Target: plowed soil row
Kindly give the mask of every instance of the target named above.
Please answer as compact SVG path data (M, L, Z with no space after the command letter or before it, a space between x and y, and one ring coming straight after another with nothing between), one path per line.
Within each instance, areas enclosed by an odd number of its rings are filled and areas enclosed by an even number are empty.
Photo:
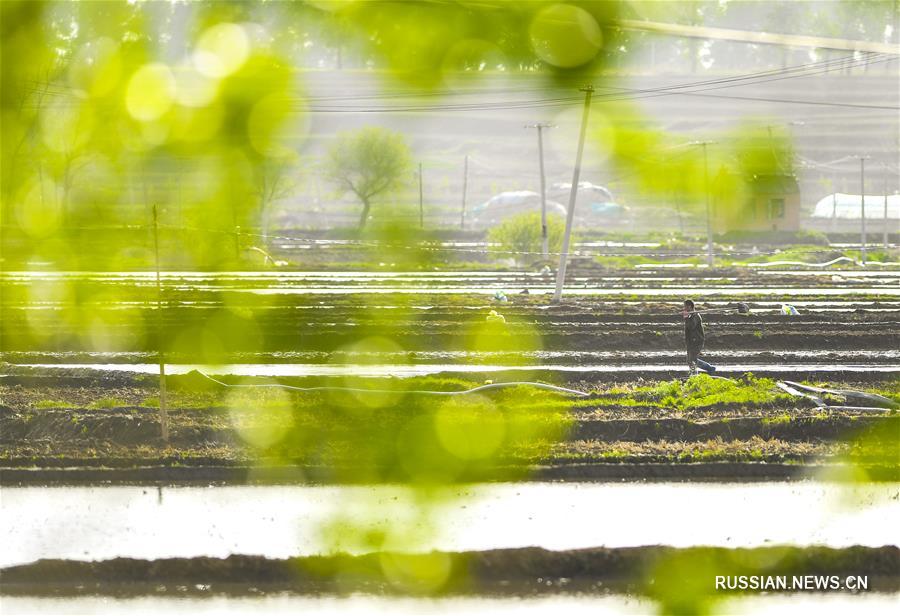
M457 553L432 553L424 557L379 553L357 556L304 557L279 560L256 556L235 555L224 558L170 558L151 561L126 558L92 562L61 560L48 560L0 569L1 593L7 595L40 595L73 596L91 594L124 596L153 594L181 596L219 594L245 595L279 591L305 594L362 592L395 594L410 590L397 573L405 566L411 571L439 562L448 568L448 577L439 590L451 594L510 595L629 592L657 594L648 582L668 569L699 567L726 575L772 575L869 576L869 591L894 592L900 585L900 550L897 546L832 548L778 546L748 549L649 546L629 548L594 548L560 551L537 548L504 549ZM690 597L682 595L680 601L690 601Z
M363 303L335 305L331 300L302 310L297 305L248 308L243 317L221 306L164 307L163 330L159 330L155 312L148 307L130 307L126 314L117 306L92 305L91 314L103 324L106 343L118 351L142 352L156 349L158 330L171 351L186 351L173 341L184 341L213 324L234 332L249 331L254 335L234 335L224 347L227 353L255 352L329 352L373 335L387 336L405 351L449 351L468 348L475 328L482 325L489 310L496 309L506 317L506 324L491 331L493 350L522 351L521 334L540 335L539 349L565 351L633 351L642 352L677 351L683 348L682 317L672 305L646 308L643 314L616 314L612 308L590 304L549 309L543 304L490 304L479 298L468 308L427 307L416 311L405 308L358 309L372 299L359 299ZM759 313L739 318L734 308L704 316L707 326L707 347L712 350L817 350L837 352L843 350L894 350L900 333L900 312L847 311L789 316ZM99 350L79 321L61 318L59 312L23 307L3 309L3 351L36 352Z

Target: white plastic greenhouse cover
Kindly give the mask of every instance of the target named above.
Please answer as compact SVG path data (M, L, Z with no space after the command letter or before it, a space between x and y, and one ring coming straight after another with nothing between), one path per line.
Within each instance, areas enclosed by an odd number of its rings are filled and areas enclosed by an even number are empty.
M834 217L844 219L860 219L861 199L860 195L836 193L824 197L816 203L812 216L818 218L830 218ZM865 214L867 219L884 219L884 195L865 195ZM888 195L888 218L895 219L900 219L900 195Z

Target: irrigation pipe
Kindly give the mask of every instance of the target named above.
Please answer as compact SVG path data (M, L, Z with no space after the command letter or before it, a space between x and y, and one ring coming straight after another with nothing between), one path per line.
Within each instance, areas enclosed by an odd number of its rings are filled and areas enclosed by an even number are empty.
M841 256L830 261L822 263L812 263L796 261L778 261L754 263L746 263L744 264L736 263L736 265L742 265L746 267L757 267L762 268L775 266L794 265L812 267L827 267L840 262L848 262L856 264L859 263L855 260L845 256Z
M375 389L332 386L300 387L278 383L250 384L231 384L220 381L202 372L197 371L200 375L213 382L225 387L261 388L272 387L306 392L321 391L339 391L357 393L404 393L426 395L451 396L471 394L487 390L518 386L528 386L557 393L582 397L590 396L590 394L580 391L537 382L508 382L487 384L461 391L408 390Z
M878 412L882 413L890 411L892 409L881 407L868 407L846 406L833 406L826 405L822 406L818 406L813 410L820 411L825 411L829 410L844 411L874 412Z

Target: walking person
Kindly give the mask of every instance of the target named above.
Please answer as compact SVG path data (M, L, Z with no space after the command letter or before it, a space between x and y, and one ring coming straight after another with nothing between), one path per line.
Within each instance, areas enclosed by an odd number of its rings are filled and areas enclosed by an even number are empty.
M687 351L688 366L691 375L697 374L698 367L706 372L711 373L717 371L715 367L699 358L700 353L702 352L705 341L705 335L704 328L701 316L695 309L695 303L691 300L685 300L683 311L685 339Z

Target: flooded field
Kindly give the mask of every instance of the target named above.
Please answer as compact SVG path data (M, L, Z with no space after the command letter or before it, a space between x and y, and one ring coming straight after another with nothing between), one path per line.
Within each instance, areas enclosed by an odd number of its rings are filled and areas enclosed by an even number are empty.
M557 551L600 546L616 548L646 545L748 547L771 545L876 546L900 543L900 531L893 522L900 514L900 484L857 486L810 482L784 483L671 483L591 484L574 482L483 485L453 487L445 507L439 498L428 519L411 518L409 534L428 536L433 521L440 520L433 533L417 550L451 552L536 546ZM110 486L106 487L4 488L0 513L5 520L0 535L4 547L0 567L25 563L43 558L97 560L124 557L147 559L244 554L283 558L354 549L321 536L324 522L339 514L368 523L374 506L382 517L408 516L417 494L402 487L340 487L314 486L246 487ZM667 508L665 523L659 523L659 506ZM386 543L384 549L403 549L404 544Z
M360 377L392 377L399 378L456 373L475 373L518 372L539 373L553 377L563 373L582 373L639 374L643 376L663 376L679 371L680 357L672 357L672 362L664 364L644 363L635 364L607 363L600 364L582 363L575 365L551 364L504 365L480 364L433 364L421 363L409 364L387 363L344 364L338 363L318 364L279 363L275 364L259 363L216 365L166 364L167 374L181 375L196 371L211 375L289 377L340 376L350 374ZM896 363L896 358L889 358L886 363L860 363L856 364L836 363L729 363L716 371L719 375L739 375L749 372L759 375L792 375L800 373L883 373L887 375L900 375L900 363ZM160 365L145 363L118 363L96 364L59 363L55 364L16 364L23 368L80 370L150 374L158 373ZM718 357L710 353L709 358L712 362Z
M306 597L285 593L269 593L262 597L224 597L208 596L201 599L157 597L129 598L85 597L68 597L64 599L29 597L3 597L4 614L120 614L124 612L131 614L243 614L262 611L270 615L308 613L339 616L379 614L402 616L417 616L425 614L521 615L541 615L550 612L589 616L625 615L644 616L657 608L652 601L619 595L582 597L568 596L549 598L455 598L435 599L405 598L359 595L348 597ZM799 611L816 613L822 616L842 616L850 611L863 611L874 614L889 613L900 599L900 594L879 594L840 596L811 594L787 596L773 595L743 599L730 599L717 606L721 612L736 615L764 613L775 616L792 616Z
M555 281L551 275L539 272L515 271L475 271L457 272L435 271L268 271L177 272L167 271L161 274L167 296L174 300L187 291L197 294L213 291L227 291L266 294L310 294L339 295L353 293L392 294L492 294L497 291L518 292L528 289L529 293L545 294L552 291ZM667 294L709 296L728 294L749 295L775 294L788 296L881 295L892 297L900 296L900 275L897 268L882 270L841 270L839 274L818 271L768 270L761 272L725 272L707 275L690 272L660 276L648 268L626 275L571 275L566 282L566 293L574 296L631 295L655 297ZM36 285L36 290L62 290L75 286L96 291L104 285L124 285L155 290L155 273L150 271L110 272L6 271L1 275L4 284L14 289L17 285Z

